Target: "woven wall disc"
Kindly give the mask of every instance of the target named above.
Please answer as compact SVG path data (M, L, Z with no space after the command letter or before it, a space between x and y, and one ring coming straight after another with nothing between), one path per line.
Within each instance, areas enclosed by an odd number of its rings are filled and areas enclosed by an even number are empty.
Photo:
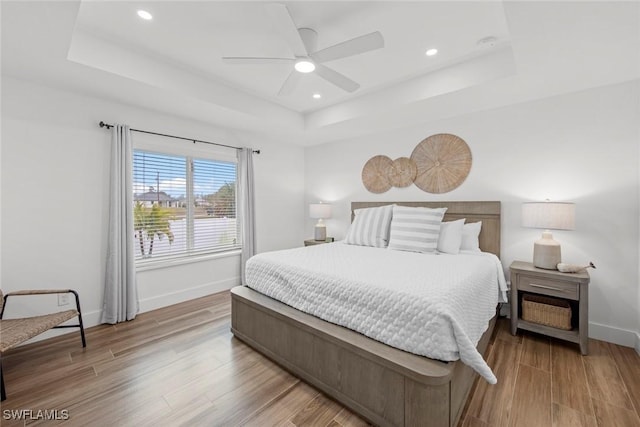
M390 184L395 187L406 187L412 184L417 174L417 168L415 162L409 158L405 157L401 157L394 160L387 170L387 176Z
M389 157L381 155L377 155L368 160L362 170L362 181L367 190L373 193L383 193L389 190L391 187L387 174L387 169L391 166L393 162Z
M468 175L472 164L472 157L471 152L466 142L457 136L450 134L437 134L429 137L418 144L410 155L417 167L417 175L414 181L417 187L426 192L433 193L446 193L460 186Z

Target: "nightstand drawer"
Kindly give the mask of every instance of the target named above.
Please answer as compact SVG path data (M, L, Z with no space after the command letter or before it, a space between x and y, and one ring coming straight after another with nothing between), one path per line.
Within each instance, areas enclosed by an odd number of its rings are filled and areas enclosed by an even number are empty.
M518 287L519 290L526 291L575 300L579 300L579 295L578 284L570 282L564 282L556 280L548 280L533 276L521 275Z

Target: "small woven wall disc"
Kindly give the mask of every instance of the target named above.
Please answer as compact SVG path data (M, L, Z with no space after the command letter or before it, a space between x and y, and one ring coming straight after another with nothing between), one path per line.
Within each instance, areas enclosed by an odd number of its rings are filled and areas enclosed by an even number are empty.
M409 158L405 157L401 157L394 160L387 170L387 175L389 182L392 186L401 188L406 187L412 184L417 174L417 168L415 162Z
M389 157L381 155L377 155L368 160L362 170L362 181L367 190L373 193L383 193L389 190L391 187L387 174L387 169L391 166L393 162Z
M457 136L450 134L436 134L425 139L417 145L411 154L411 158L417 166L417 174L414 182L419 189L431 193L445 193L451 191L461 185L468 175L472 164L472 157L471 152L466 142Z

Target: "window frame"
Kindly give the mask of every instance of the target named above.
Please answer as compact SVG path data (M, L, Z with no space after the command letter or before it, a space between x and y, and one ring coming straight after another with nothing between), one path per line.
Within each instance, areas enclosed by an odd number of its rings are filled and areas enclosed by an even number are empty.
M198 146L192 147L186 147L182 144L168 144L164 141L154 141L147 138L142 141L135 141L133 145L132 158L138 152L145 152L153 154L179 157L185 161L186 199L186 247L183 253L171 254L162 254L145 258L135 257L136 268L140 270L201 261L205 260L239 255L242 249L241 232L241 224L238 218L239 209L238 204L239 200L237 188L238 178L238 165L237 150L233 149L222 150L215 146L214 148ZM194 161L208 161L224 163L232 163L235 167L235 225L235 244L215 248L199 249L194 248L194 239L197 239L194 226L195 214L194 169ZM131 190L135 195L135 173L132 169L133 177ZM132 168L135 168L135 162L132 162Z

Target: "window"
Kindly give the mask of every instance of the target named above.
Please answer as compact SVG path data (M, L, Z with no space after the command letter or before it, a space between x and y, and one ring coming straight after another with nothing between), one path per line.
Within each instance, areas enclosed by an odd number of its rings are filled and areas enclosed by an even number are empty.
M136 261L143 262L171 257L183 257L240 248L239 229L236 220L236 198L237 164L234 162L168 154L134 149L133 162L134 230Z

